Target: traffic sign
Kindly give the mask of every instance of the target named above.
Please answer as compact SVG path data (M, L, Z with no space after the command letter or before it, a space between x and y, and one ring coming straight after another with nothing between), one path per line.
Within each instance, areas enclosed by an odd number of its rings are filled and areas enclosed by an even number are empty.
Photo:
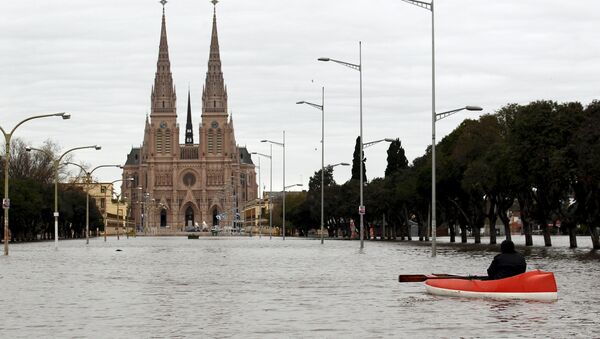
M364 215L366 213L366 209L364 205L360 205L362 206L359 206L359 213L360 215Z
M10 199L8 198L4 198L3 201L3 208L5 209L9 209L10 207Z

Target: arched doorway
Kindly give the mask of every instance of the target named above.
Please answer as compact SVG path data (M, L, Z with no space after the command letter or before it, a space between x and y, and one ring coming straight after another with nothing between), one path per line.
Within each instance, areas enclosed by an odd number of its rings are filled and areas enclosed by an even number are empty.
M213 210L213 226L215 226L219 225L218 213L218 209L215 207Z
M167 225L167 213L166 209L161 209L160 216L160 227L166 227Z
M194 211L192 207L193 206L188 206L185 213L185 225L188 226L194 226Z

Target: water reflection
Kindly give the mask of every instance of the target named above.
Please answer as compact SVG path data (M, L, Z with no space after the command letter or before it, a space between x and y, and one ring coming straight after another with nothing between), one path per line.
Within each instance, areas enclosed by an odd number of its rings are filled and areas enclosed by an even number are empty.
M182 238L138 238L104 241L93 239L88 248L80 241L62 241L59 251L54 251L52 243L21 244L12 246L11 257L0 257L0 306L0 333L7 338L32 337L220 337L266 338L297 337L359 338L438 337L535 337L542 332L557 337L591 337L600 311L597 283L600 277L597 267L598 255L584 248L571 251L568 247L528 248L528 264L531 269L540 268L555 272L559 291L559 301L552 303L443 298L426 294L422 283L397 283L398 274L435 272L479 275L484 272L496 251L483 245L476 247L440 243L437 258L431 258L428 244L367 241L361 252L358 241L328 241L323 245L317 240L240 238L212 238L193 240Z

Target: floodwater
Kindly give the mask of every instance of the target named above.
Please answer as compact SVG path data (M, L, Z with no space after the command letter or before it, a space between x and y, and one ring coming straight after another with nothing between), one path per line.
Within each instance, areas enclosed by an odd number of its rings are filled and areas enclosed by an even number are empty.
M527 251L528 268L555 271L560 299L555 302L507 301L449 298L427 295L423 283L398 283L398 274L424 273L483 274L495 253L490 249L439 243L437 258L430 258L430 247L418 243L366 241L364 251L359 251L359 242L326 240L324 246L317 240L266 237L207 237L194 240L180 237L114 239L92 239L87 247L84 240L59 241L59 250L55 252L53 242L10 245L10 256L0 256L0 338L58 337L63 338L386 338L587 338L600 337L600 255L586 246L585 238L581 238L579 249L569 250L567 238L554 239L555 248L537 247Z

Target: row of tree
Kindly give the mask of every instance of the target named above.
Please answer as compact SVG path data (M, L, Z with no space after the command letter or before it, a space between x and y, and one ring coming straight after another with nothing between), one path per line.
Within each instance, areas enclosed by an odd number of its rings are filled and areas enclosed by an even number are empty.
M11 142L9 169L9 196L10 200L9 219L9 226L11 241L30 241L54 238L54 170L52 160L48 155L40 152L26 152L26 146L22 140L16 139ZM59 184L58 189L59 224L59 237L64 238L76 238L85 237L86 211L86 194L81 188L68 184ZM90 229L98 228L103 229L103 218L92 197L90 201L89 217L90 221ZM48 140L42 148L53 154L58 154L58 146ZM59 171L59 182L66 182L67 174L63 167ZM0 166L0 186L4 188L4 166ZM1 212L2 220L4 217L4 208Z
M595 101L585 107L576 102L558 103L551 101L536 101L527 105L509 104L495 113L482 116L477 120L466 120L436 146L437 225L448 230L452 242L456 239L455 229L460 228L461 242L467 242L467 234L473 234L476 243L481 242L481 230L486 222L490 228L490 243L496 244L496 221L501 220L507 239L511 236L509 215L513 210L519 213L526 244L531 247L533 226L541 229L546 246L551 246L551 226L570 236L570 247L577 247L577 234L587 234L591 236L593 247L599 249L598 227L600 223L600 125L600 102ZM431 197L431 146L426 153L409 164L400 141L396 140L388 148L388 163L384 177L371 180L364 187L365 204L368 209L365 219L368 224L381 224L384 214L388 225L385 237L411 239L410 224L419 224L419 240L427 240ZM325 218L330 236L334 236L338 229L346 230L350 220L358 220L359 190L359 139L357 139L352 170L352 178L340 186L333 180L333 168L325 168ZM321 170L310 179L308 192L299 201L286 206L287 217L301 234L320 225ZM366 158L362 165L366 172Z

